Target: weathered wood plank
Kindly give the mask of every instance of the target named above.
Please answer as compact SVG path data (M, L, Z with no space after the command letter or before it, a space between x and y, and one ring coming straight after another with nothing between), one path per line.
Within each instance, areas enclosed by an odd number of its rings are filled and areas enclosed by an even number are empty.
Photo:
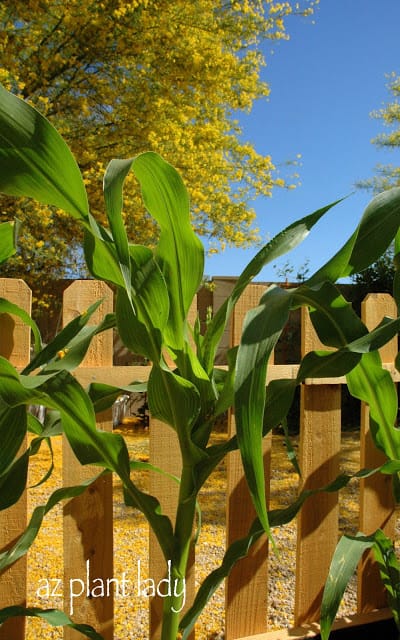
M238 640L302 640L308 638L314 638L319 634L320 628L317 623L310 623L299 627L274 631L251 636L242 637ZM332 629L335 630L358 626L390 619L392 617L390 609L386 608L364 614L358 614L339 619L334 623Z
M8 359L16 368L22 368L28 364L30 359L30 328L23 323L18 317L7 314L0 314L0 355ZM27 576L27 559L25 555L0 576L0 608L11 605L26 606ZM7 510L0 512L0 550L4 551L21 535L27 524L27 494L25 491L18 502ZM16 304L30 314L32 296L29 287L21 280L0 278L0 296ZM5 622L0 628L0 640L22 640L25 636L25 618L14 618ZM27 443L26 438L21 448L20 454L26 449Z
M359 528L367 535L372 533L380 527L394 541L396 518L392 487L391 476L376 474L372 477L363 479L360 484L360 521ZM373 554L370 552L365 554L360 564L358 574L358 613L368 612L378 607L385 607L387 602L386 594ZM384 316L393 317L397 316L396 304L390 294L369 294L362 304L362 318L369 330L373 329L381 321ZM365 403L361 403L360 468L374 468L383 464L386 459L385 455L375 447L370 431L369 408ZM398 349L396 336L379 351L383 362L393 365Z
M245 634L254 634L265 630L267 621L268 540L261 538L253 547L247 557L239 561L226 580L225 595L226 606L225 623L225 636L227 640L239 638ZM227 547L235 541L247 534L255 517L255 512L244 475L239 451L229 453L227 461L227 522L226 541ZM245 290L234 311L232 325L232 345L239 344L246 312L257 305L261 296L265 291L265 285L251 285ZM268 498L269 490L271 443L271 437L269 436L263 440L264 452L264 466L266 481L266 493ZM229 414L229 432L231 436L235 433L234 413Z
M300 625L318 620L323 588L328 572L331 557L337 544L338 526L338 495L322 493L311 498L305 503L298 517L295 610L295 624ZM341 385L302 386L301 390L299 463L302 473L302 488L313 489L326 485L338 475L341 431ZM321 345L311 323L308 310L302 309L302 355L312 349L320 349Z
M113 640L113 599L112 594L108 597L92 597L87 592L87 582L90 591L93 587L93 580L99 578L106 584L107 579L113 577L113 532L112 477L108 475L100 479L81 496L66 503L64 507L63 529L64 549L64 605L66 613L70 614L73 606L73 620L90 624L108 640ZM102 303L91 319L91 323L96 323L113 310L113 294L106 284L95 281L76 281L64 292L63 321L64 326L75 317L84 311L96 300L103 299ZM113 357L113 341L112 330L96 336L81 366L82 371L87 367L105 366L112 371ZM63 486L74 485L97 474L100 468L92 466L82 467L75 457L65 437L63 444ZM70 580L82 580L85 585L82 595L74 598L71 604ZM107 415L99 415L97 425L100 430L112 430L111 414L107 411ZM64 640L78 640L82 635L69 628L64 628ZM80 582L75 582L76 587L75 594L81 590Z
M177 477L181 476L182 463L177 433L171 427L150 416L149 432L150 436L150 460L152 464ZM175 523L179 491L179 486L171 479L157 473L151 473L150 478L150 493L160 501L162 512L170 518L173 524ZM166 576L166 563L156 538L150 529L149 538L149 576L157 583ZM156 595L150 602L150 640L159 640L161 632L162 612L164 599ZM195 584L195 574L194 565L195 561L194 544L190 554L186 579L186 603L182 613L187 610L194 598ZM188 317L189 322L193 324L197 315L197 299L195 299L189 312ZM173 363L169 360L169 365L173 367ZM194 631L190 637L194 639Z

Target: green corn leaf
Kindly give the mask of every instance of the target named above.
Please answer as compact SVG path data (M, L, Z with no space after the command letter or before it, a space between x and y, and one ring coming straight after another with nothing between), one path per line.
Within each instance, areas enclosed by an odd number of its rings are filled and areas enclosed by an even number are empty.
M16 456L24 440L27 430L27 419L26 410L24 406L10 407L5 403L0 394L0 439L1 443L0 452L0 477L9 468Z
M57 358L60 359L59 353L73 346L76 342L72 343L80 334L93 314L100 305L102 301L100 300L91 305L86 311L75 318L65 327L61 331L47 346L39 351L22 373L27 374ZM115 320L114 324L111 317L107 316L107 318L100 326L97 332L115 326ZM65 368L74 368L79 364L83 357L77 360L75 365L68 367L68 362L72 359L70 354L66 364L64 360ZM93 327L89 330L96 331Z
M215 367L213 374L213 380L216 385L222 384L222 387L218 395L217 403L215 409L215 416L219 416L228 410L233 405L234 399L234 381L238 348L239 347L230 348L227 353L228 371L224 371Z
M26 488L29 457L29 451L27 451L17 459L0 477L0 510L6 509L17 502Z
M15 304L3 298L0 298L0 314L6 313L14 315L18 317L27 325L31 328L33 336L34 342L34 348L36 354L40 351L42 345L40 332L38 326L26 311Z
M119 288L117 296L116 311L119 334L125 345L133 352L144 356L152 361L159 362L161 355L164 329L168 321L169 311L169 298L164 278L151 250L140 245L130 245L129 249L132 272L131 277L131 283L128 288Z
M159 224L160 232L159 242L155 251L155 257L165 278L170 298L169 319L165 331L165 342L172 348L182 349L184 343L185 321L192 301L202 280L204 263L204 250L202 244L194 232L190 220L189 198L181 178L175 169L156 154L148 152L138 156L133 162L133 170L141 185L144 203L148 211Z
M386 250L395 237L400 226L400 188L396 187L379 194L373 198L366 208L361 220L358 228L357 239L350 258L348 270L342 275L347 276L359 272L375 262Z
M114 314L107 314L99 324L94 326L83 326L78 333L67 342L63 348L56 352L54 359L42 368L41 375L52 373L62 370L71 371L77 368L81 363L87 353L93 339L97 335L103 332L112 329L116 326L116 319ZM51 342L52 347L55 346Z
M333 556L323 594L321 609L321 618L320 623L322 640L328 640L331 628L335 618L345 590L364 552L372 547L374 543L374 536L367 537L360 535L356 537L344 536L340 539Z
M50 454L50 462L47 470L41 478L35 484L30 486L30 488L35 488L45 483L51 476L53 472L54 468L54 455L52 446L51 442L51 438L47 437L36 438L36 439L32 441L30 448L30 455L35 455L39 451L40 447L43 440L45 441L48 447Z
M0 223L0 265L4 262L10 257L15 254L16 250L16 238L19 227L19 223L8 221L6 222Z
M274 428L282 424L286 418L294 399L295 392L297 384L297 380L287 379L272 380L267 386L266 391L266 399L264 417L263 435L265 435Z
M398 319L381 323L374 331L368 334L367 329L332 283L326 282L321 285L310 287L306 285L299 287L293 294L293 302L306 303L311 307L310 317L321 341L330 346L361 355L358 363L346 373L348 387L351 394L370 405L371 429L376 445L384 451L389 458L400 459L400 432L395 427L397 412L397 398L395 386L389 373L383 369L378 352L369 350L377 348L398 332ZM340 354L330 356L326 355L328 367L337 366L337 371L352 364L349 358ZM308 356L300 371L302 376L311 375L306 369L311 363L316 366L316 356Z
M199 414L201 407L199 392L191 382L165 368L153 366L148 383L148 396L149 410L154 417L172 426L176 431L178 435L183 458L186 461L199 461L204 455L199 448L194 445L191 439L191 429Z
M217 348L231 314L238 300L246 287L261 270L267 264L290 251L301 243L308 235L313 226L334 206L341 200L338 200L293 223L281 232L262 248L250 262L239 277L231 294L221 306L209 324L204 339L203 347L204 357L204 366L207 371L211 371L213 366Z
M169 311L169 302L166 284L158 264L154 257L152 250L145 246L134 244L130 244L129 249L132 268L132 280L131 282L133 294L137 297L136 305L142 310L143 318L147 315L152 318L154 313L154 325L158 327L164 327L168 319ZM152 308L156 307L156 311ZM151 302L154 303L152 307Z
M20 606L10 606L0 610L0 625L8 619L15 617L35 617L43 619L49 624L54 627L61 626L65 626L73 629L91 640L104 640L103 636L96 632L94 628L89 625L80 623L74 623L63 611L55 609L42 609L34 607L27 608Z
M397 417L398 403L396 388L390 373L382 368L378 352L364 353L359 364L347 374L347 382L350 394L369 404L371 431L376 445L390 458L394 460L400 459L400 431L395 426Z
M388 603L391 609L397 628L400 629L400 565L392 541L386 536L382 530L378 529L374 535L374 544L373 549L374 555L379 567L381 577L387 593Z
M96 427L95 416L92 403L87 395L76 379L66 371L62 371L46 381L41 388L46 395L45 406L50 406L60 411L64 431L75 454L81 464L95 464L114 471L122 478L129 478L129 457L124 439L117 434L100 431Z
M220 566L209 574L205 579L198 590L192 605L181 620L180 627L183 633L182 640L187 639L197 619L202 612L205 606L220 585L240 559L246 556L253 545L265 532L264 527L257 517L249 528L249 533L241 539L234 542L226 551ZM335 480L324 487L313 490L304 490L299 495L288 507L269 511L268 516L271 528L284 526L294 519L307 499L314 495L325 492L331 493L336 492L345 487L351 480L369 477L376 473L381 472L384 466L371 470L363 469L352 475L341 474ZM392 470L400 471L400 461L396 461Z
M298 384L307 378L324 377L337 377L345 375L349 372L360 362L362 353L367 353L378 349L385 344L398 333L400 326L400 319L392 320L384 319L377 328L350 343L345 347L334 352L326 351L314 351L306 354L301 363L297 377Z
M102 473L75 486L71 487L64 487L53 492L47 501L45 505L36 507L33 512L28 525L25 530L17 540L12 547L0 553L0 573L8 567L15 563L18 559L25 555L35 540L40 529L43 519L48 512L61 501L79 496L94 482L105 472Z
M87 391L93 405L95 413L101 412L109 409L122 394L143 393L147 391L147 382L137 382L129 385L116 387L114 386L102 383L91 383L89 386Z
M378 326L367 334L355 340L348 345L348 350L357 353L366 353L370 351L378 350L398 334L400 327L400 318L393 319L383 318Z
M132 165L132 159L128 160L113 159L109 164L106 170L104 178L104 193L106 212L115 246L116 251L127 291L130 292L131 276L131 271L129 247L128 240L122 217L122 206L123 202L122 195L124 181Z
M118 333L123 343L131 352L145 357L154 362L159 362L161 355L163 343L163 335L158 325L154 326L152 322L143 322L133 308L128 295L125 290L121 289L117 292L116 309L116 313Z
M357 353L353 353L346 350L338 350L333 352L316 350L308 353L302 360L297 377L296 382L300 383L309 378L331 378L344 376L357 365L361 358L361 354Z
M265 387L267 364L272 351L288 319L291 302L291 293L278 287L270 287L263 296L258 307L250 311L246 316L236 362L235 391L235 415L238 445L240 450L244 470L250 493L258 516L268 535L269 527L266 503L262 443L266 392Z
M0 358L0 397L11 407L15 407L25 404L39 404L60 411L64 431L78 460L83 464L95 464L114 471L122 478L129 478L129 456L124 439L118 435L97 430L93 406L88 396L76 379L67 371L61 371L55 374L32 376L19 375L7 360Z
M164 557L166 561L170 560L173 556L175 550L174 545L175 542L172 524L169 518L161 513L161 507L157 497L142 492L129 478L123 481L123 490L125 503L139 509L144 515L157 539Z
M89 218L87 198L83 180L77 164L65 142L48 120L26 102L15 96L0 86L0 191L9 195L31 197L42 203L56 206L70 213L76 218L87 222Z
M310 318L319 338L324 345L340 348L368 333L365 326L350 305L340 293L335 285L329 282L325 282L322 284L314 287L310 287L306 284L301 286L293 292L293 304L307 305L310 309Z
M115 247L112 243L110 238L106 239L100 236L91 229L89 230L85 229L84 240L84 252L86 263L91 274L96 278L104 281L109 282L121 287L125 286L124 278L121 272L120 265Z
M182 632L182 640L187 640L192 630L197 619L212 596L223 581L228 575L237 561L246 556L253 545L263 534L264 530L257 519L252 526L248 535L241 539L234 542L225 553L221 566L208 575L200 587L197 593L193 604L183 617L180 624L180 629Z
M364 269L375 262L388 247L395 237L400 225L400 188L394 188L376 196L368 205L356 230L342 248L322 267L307 281L308 286L312 286L326 280L333 282L342 277L347 277Z

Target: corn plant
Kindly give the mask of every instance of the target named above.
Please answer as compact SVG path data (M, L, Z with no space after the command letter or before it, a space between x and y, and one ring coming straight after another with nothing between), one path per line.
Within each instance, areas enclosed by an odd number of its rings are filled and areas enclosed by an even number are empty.
M385 319L370 333L335 286L336 280L356 273L375 261L398 236L400 221L400 188L383 194L371 201L353 234L329 261L296 289L268 286L256 307L247 314L240 345L229 352L226 371L214 365L218 346L235 305L246 287L264 266L297 246L336 202L295 221L265 245L240 274L231 294L201 334L198 321L190 327L187 314L203 277L204 250L191 225L189 197L178 171L151 151L133 158L112 160L104 176L104 197L108 226L101 226L91 214L81 173L66 144L46 119L25 102L1 88L0 93L0 190L8 195L29 197L64 210L80 222L84 231L83 251L92 276L112 284L117 291L116 310L95 327L87 325L95 306L66 326L49 345L42 349L39 332L31 320L36 349L30 364L20 373L6 360L0 357L0 430L2 445L0 453L0 506L3 510L16 502L25 488L29 459L56 433L63 431L80 463L97 465L100 473L115 473L122 482L126 504L142 511L155 535L174 580L184 578L191 546L199 491L221 460L231 451L240 449L243 468L257 516L247 535L227 548L222 564L204 580L189 610L182 617L182 594L165 598L161 640L175 640L179 632L186 639L204 605L237 562L260 536L272 536L271 528L291 521L311 492L305 490L293 503L278 511L267 511L261 441L274 427L284 422L297 386L309 377L346 376L351 393L369 404L375 440L395 466L400 458L400 435L395 428L397 396L390 374L383 369L377 350L400 330L400 318ZM162 513L157 497L140 490L130 476L133 467L123 436L96 429L96 412L111 406L122 390L98 383L84 390L72 373L81 361L94 335L115 326L127 348L152 362L147 388L150 413L176 431L182 460L178 504L174 520ZM271 353L287 323L290 310L308 306L316 332L329 350L308 353L303 359L295 380L273 380L266 387L266 376ZM131 243L126 233L122 213L124 179L132 171L140 186L145 209L158 224L159 236L155 249ZM0 554L0 571L6 568L27 552L47 512L57 503L84 492L88 483L63 488L50 495L46 504L36 509L27 528L11 549ZM0 612L0 622L16 614L46 617L51 624L68 624L90 638L101 638L93 628L76 624L65 613L10 606ZM209 444L214 422L234 406L238 434L221 444ZM49 423L42 426L26 411L29 404L40 404L51 409ZM27 429L36 435L26 453L17 454ZM336 491L351 479L343 476L321 490ZM0 311L10 311L10 302L0 301Z
M397 629L397 637L400 637L400 564L397 558L393 543L379 528L374 534L367 536L359 533L355 536L344 536L340 539L333 556L323 595L321 607L321 640L328 640L335 617L346 588L364 552L370 549L373 551L387 595L388 601Z

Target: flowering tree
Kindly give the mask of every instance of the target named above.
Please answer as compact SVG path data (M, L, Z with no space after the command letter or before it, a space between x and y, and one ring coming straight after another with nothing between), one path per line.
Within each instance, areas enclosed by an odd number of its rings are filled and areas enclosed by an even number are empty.
M201 0L197 2L182 0L69 0L4 0L0 5L0 23L3 37L0 43L0 83L35 106L54 123L67 141L79 163L87 187L91 211L102 222L102 175L112 157L129 157L148 149L159 152L179 169L189 189L192 215L196 231L212 240L215 250L226 244L240 245L255 242L254 213L249 203L258 194L270 195L275 186L287 186L284 178L279 175L270 156L259 155L252 144L243 141L235 113L250 111L254 101L269 95L268 85L260 80L260 71L265 61L258 47L263 40L288 38L285 23L288 15L311 15L318 0L305 0L301 2ZM79 273L84 261L76 249L79 233L75 223L50 207L39 207L26 201L10 202L4 197L2 201L2 216L5 221L17 216L23 222L18 255L7 264L8 275L19 275L22 265L31 287L43 289L49 279ZM128 178L124 206L129 237L136 242L155 243L156 230L152 218L143 219L139 193Z

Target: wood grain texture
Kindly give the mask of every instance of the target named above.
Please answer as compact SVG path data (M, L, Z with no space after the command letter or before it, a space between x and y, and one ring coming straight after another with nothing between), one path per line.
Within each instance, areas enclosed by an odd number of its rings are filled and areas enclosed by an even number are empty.
M380 527L390 539L394 540L396 519L391 476L376 474L372 477L363 479L360 484L360 516L359 529L367 535L372 533ZM385 607L387 602L386 593L371 551L365 554L359 566L358 577L358 609L360 613L370 611L378 607ZM361 468L375 468L383 464L386 458L382 451L378 450L373 441L370 430L369 407L362 401L361 406L360 462ZM393 317L397 316L396 304L390 294L369 294L362 304L362 319L369 330L377 326L384 316ZM385 363L393 363L398 351L397 336L384 346L380 351L381 360Z
M330 494L321 493L311 498L304 504L298 518L295 608L295 624L300 625L318 620L322 594L332 555L337 544L338 528L338 497L336 493ZM302 385L301 390L299 463L302 473L302 489L313 489L326 485L338 475L341 431L341 389L339 384L312 386ZM321 344L312 326L307 309L302 309L302 355L315 348L321 348Z
M225 599L226 603L225 626L225 636L227 640L233 640L244 635L254 634L265 630L267 617L268 541L264 536L252 548L247 557L237 563L226 580ZM227 524L226 541L227 547L235 541L247 534L255 517L255 512L244 475L239 451L235 451L228 454L227 465ZM232 322L232 346L239 344L245 317L248 310L258 305L259 300L266 287L262 285L249 285L235 307ZM271 452L271 436L263 439L264 466L267 500L269 495L270 462ZM230 411L228 428L230 437L235 434L235 424L234 413Z
M150 416L149 432L150 436L150 460L152 464L161 468L166 472L178 477L181 475L182 463L177 434L172 427ZM162 512L169 517L174 525L178 502L179 486L171 479L157 473L151 473L150 478L150 493L160 501ZM159 545L154 535L150 529L149 538L149 576L157 583L166 576L166 563ZM150 601L150 640L159 640L161 632L162 614L164 599L156 595ZM187 610L194 598L195 584L195 573L194 569L195 557L194 544L190 554L186 578L186 603L182 613ZM193 324L197 315L197 302L195 298L188 315L189 324ZM169 364L173 369L173 363L170 359ZM194 631L189 638L194 639Z
M93 581L100 578L105 585L108 578L113 578L113 528L112 479L111 474L100 479L88 488L83 495L66 503L63 510L64 562L64 607L67 614L71 614L71 580L83 580L85 587L81 596L73 598L73 621L90 624L107 640L113 640L113 589L108 597L92 597L92 588L102 583ZM94 281L75 281L64 293L63 326L83 312L96 300L103 299L102 303L89 322L96 324L108 313L113 311L113 294L106 284ZM111 369L113 362L113 338L112 331L107 331L95 337L81 365L82 371L87 367L107 366ZM99 468L91 465L83 467L76 459L65 437L63 443L63 486L74 485L99 473ZM111 415L108 413L97 416L97 427L102 430L112 431ZM64 640L80 640L81 634L69 628L64 628ZM76 593L81 592L81 584L73 581L72 590Z
M21 368L27 365L30 359L30 340L31 330L18 317L7 314L0 314L0 355L6 358L17 368ZM0 575L0 608L11 605L26 606L27 557L24 556ZM5 551L20 536L27 524L27 494L25 491L18 502L7 510L0 512L0 550ZM19 280L0 278L0 296L16 304L29 314L31 313L31 293L25 282ZM21 617L8 620L0 628L0 640L23 640L25 633L25 619ZM26 450L27 442L26 437L20 449L20 455Z

